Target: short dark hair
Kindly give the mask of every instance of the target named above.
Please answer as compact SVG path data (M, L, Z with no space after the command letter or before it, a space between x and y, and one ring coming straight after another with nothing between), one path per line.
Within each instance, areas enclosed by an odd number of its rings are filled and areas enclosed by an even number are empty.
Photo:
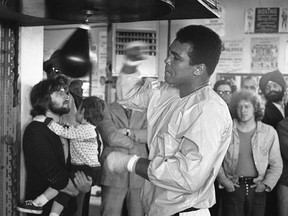
M191 49L188 54L190 58L190 65L200 64L204 64L207 68L207 74L212 75L219 61L220 56L222 47L222 42L218 34L213 31L205 26L197 25L190 25L180 29L176 34L176 40L182 43L187 43L191 45Z
M239 102L239 101L244 100L250 101L252 104L254 108L255 113L254 111L255 120L257 121L261 121L264 115L264 110L261 106L261 99L259 95L253 92L245 90L239 90L241 91L234 92L232 95L230 106L230 110L233 118L240 120L239 119L237 112L237 106Z
M222 85L226 85L230 86L231 90L232 93L236 91L237 90L237 86L233 84L230 80L222 79L223 80L218 80L214 85L213 90L216 91L217 91L218 87Z
M79 79L74 79L76 80L72 80L69 85L70 86L77 85L75 86L82 85L83 85L83 81Z
M37 115L46 115L46 111L48 110L50 102L51 102L51 96L50 96L53 92L58 91L62 88L64 88L63 81L62 83L59 79L49 78L51 79L46 79L39 82L38 84L34 85L30 93L30 101L32 108L30 112L31 116L34 117Z
M105 104L104 100L101 99L95 96L89 96L91 97L84 98L79 108L81 112L84 108L85 109L84 114L84 119L88 121L90 123L96 126L103 120Z

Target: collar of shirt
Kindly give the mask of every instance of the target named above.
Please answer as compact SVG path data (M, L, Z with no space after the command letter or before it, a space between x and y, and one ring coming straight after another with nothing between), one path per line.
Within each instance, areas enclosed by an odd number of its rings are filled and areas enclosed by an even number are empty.
M277 104L279 103L272 102L277 108L281 113L284 118L285 118L285 114L284 110L283 105Z

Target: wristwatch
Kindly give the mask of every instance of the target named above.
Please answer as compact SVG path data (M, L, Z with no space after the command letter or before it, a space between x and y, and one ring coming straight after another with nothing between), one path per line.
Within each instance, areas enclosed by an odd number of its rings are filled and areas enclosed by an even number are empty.
M126 136L129 136L129 138L131 134L131 130L127 128L126 131Z

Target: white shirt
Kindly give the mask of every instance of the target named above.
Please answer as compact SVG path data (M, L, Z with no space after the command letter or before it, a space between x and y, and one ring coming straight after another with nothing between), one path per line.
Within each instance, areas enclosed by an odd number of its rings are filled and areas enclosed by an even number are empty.
M277 103L273 102L272 102L281 113L283 117L284 119L285 117L285 112L283 106Z
M142 191L142 203L148 216L155 216L172 215L190 207L206 209L212 206L215 202L214 182L230 142L232 126L232 122L228 108L225 102L214 92L210 86L204 87L185 97L180 98L178 90L166 84L160 86L158 81L150 82L148 79L145 84L139 89L133 89L120 103L130 108L147 109L149 158L151 160L148 170L148 176L150 181L146 181Z

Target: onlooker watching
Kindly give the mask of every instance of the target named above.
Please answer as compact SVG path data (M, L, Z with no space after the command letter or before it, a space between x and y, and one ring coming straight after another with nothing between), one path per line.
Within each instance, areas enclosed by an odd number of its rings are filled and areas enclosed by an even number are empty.
M245 90L251 91L257 94L258 94L259 88L259 86L256 79L251 76L248 76L243 79L241 88Z
M88 179L92 178L92 186L100 183L100 163L98 158L99 156L99 147L97 134L95 128L103 118L104 105L104 101L96 97L88 97L83 100L76 114L76 119L79 124L73 125L68 124L62 125L55 122L50 118L47 118L43 115L34 117L35 122L36 121L44 122L48 127L52 131L59 136L70 139L70 144L71 166L70 171L72 174L78 171L83 171L86 175ZM34 206L42 207L49 201L54 198L59 194L59 191L49 187L45 192L32 201ZM52 208L51 212L56 216L60 215L64 207L61 203L54 202ZM22 204L18 209L19 211L28 212L30 209L33 214L33 209L28 208L30 207Z
M263 95L264 94L260 94L259 90L259 86L256 79L255 78L251 76L248 76L244 78L242 83L242 87L240 87L244 90L250 91L256 94L259 94L261 99L261 106L260 104L262 111L263 109L263 113L265 113L265 106L266 100Z
M235 86L228 80L218 80L214 85L214 91L225 101L228 106L230 106L231 97L232 93L236 90L236 86Z
M65 85L64 88L67 93L69 92L69 86L71 79L63 74L60 68L60 50L56 50L51 56L50 58L43 63L43 70L45 71L48 78L55 78L55 77L62 80L64 85ZM76 114L77 110L81 103L83 99L83 98L72 92L70 92L69 95L69 104L70 110L67 114L63 114L60 119L60 122L65 123L76 124ZM78 209L76 215L77 216L88 216L89 214L89 208L90 192L85 195L81 193L77 196L77 203ZM82 204L83 206L83 212L85 213L82 213Z
M47 78L57 78L57 77L62 80L63 84L65 85L64 88L67 93L69 92L69 87L71 79L71 78L68 77L62 74L62 72L60 69L59 64L59 58L60 52L61 51L57 50L51 55L51 57L43 63L43 70L46 72ZM68 113L61 116L61 121L65 123L66 122L73 124L77 123L75 118L77 110L82 101L82 97L78 96L79 95L72 93L74 92L70 92L68 96L73 96L69 98L69 104L70 110Z
M104 164L101 181L101 216L114 216L121 215L123 204L127 211L128 215L133 216L144 216L144 210L141 204L140 197L140 191L144 184L144 179L134 173L130 173L127 171L120 174L111 173L107 167L106 160L108 154L113 151L118 151L130 155L137 155L144 158L148 158L147 141L147 133L146 112L142 112L133 110L126 110L116 101L109 105L109 111L107 108L103 120L98 127L103 140L104 149L101 157Z
M104 119L99 126L104 143L104 148L102 156L102 161L104 161L103 173L101 181L102 185L101 215L104 216L120 216L122 211L122 215L137 216L144 216L144 211L140 199L140 195L141 189L144 185L144 179L134 173L130 173L127 171L120 174L111 173L105 164L107 155L113 151L119 151L129 155L137 155L144 158L148 158L147 141L147 130L146 111L142 112L133 110L126 109L116 101L111 104L104 117ZM138 66L144 58L141 51L143 44L136 41L126 45L126 59L120 72L116 84L117 99L122 98L122 96L127 94L127 89L130 90L129 86L133 86L142 79L141 73L138 70Z
M276 184L281 174L283 166L280 151L278 136L276 130L272 127L263 123L260 121L263 116L263 111L260 106L261 102L259 96L249 91L242 90L233 94L231 102L231 113L236 117L233 121L233 126L232 139L217 178L219 182L225 189L223 193L223 216L264 216L265 212L266 192L270 192Z
M287 108L286 104L284 104L283 100L284 94L286 91L286 83L283 76L279 70L275 70L277 71L270 72L263 75L262 76L259 83L260 88L266 99L267 100L265 108L265 113L262 122L268 124L272 126L276 129L278 123L286 117L287 113Z
M75 79L77 80L72 80L70 83L69 87L69 91L76 95L80 96L78 97L83 97L83 90L82 85L83 87L83 81L79 79Z
M30 200L24 204L29 205L35 209L35 211L44 216L48 216L50 214L52 203L54 200L62 204L65 208L63 214L68 216L74 213L77 207L75 199L70 199L70 195L74 196L80 192L85 192L89 191L92 183L85 175L83 172L77 172L74 179L69 179L70 158L69 149L69 145L67 140L58 136L49 129L46 124L34 120L26 127L23 138L23 147L24 157L27 174L25 200ZM30 99L32 107L31 114L34 117L41 115L52 118L54 121L59 122L60 116L65 113L69 113L69 98L65 91L63 84L60 79L48 79L40 82L33 87L30 95ZM49 187L53 188L61 192L56 198L48 202L43 208L43 211L30 201L45 191Z
M266 99L265 112L262 122L272 126L276 129L278 123L286 117L288 112L286 103L284 105L284 94L286 91L286 83L283 76L279 70L274 71L270 72L263 75L260 80L259 85L261 91L264 95ZM277 205L276 201L277 199L276 190L274 190L267 195L267 199L266 206L265 216L273 216L277 215Z
M277 191L277 202L278 216L287 216L288 214L288 119L286 116L286 118L278 123L277 130L279 137L279 138L281 153L283 161L283 171L281 176L278 182Z

